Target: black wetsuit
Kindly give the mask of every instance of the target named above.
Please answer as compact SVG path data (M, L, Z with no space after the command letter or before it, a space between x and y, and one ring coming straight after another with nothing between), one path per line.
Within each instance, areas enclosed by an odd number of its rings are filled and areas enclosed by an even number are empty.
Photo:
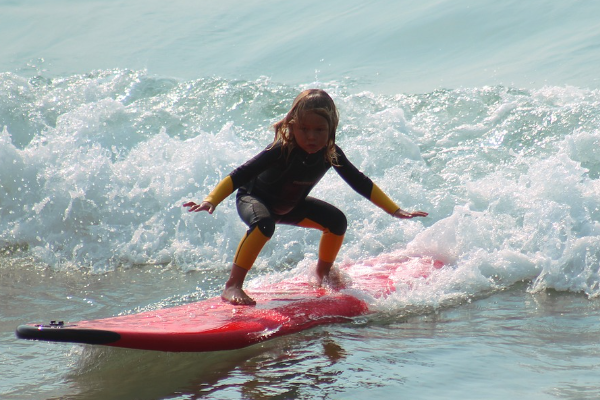
M239 245L233 263L245 269L250 269L261 249L273 234L277 223L287 224L316 229L323 231L319 247L319 260L333 263L341 246L347 226L346 216L337 208L326 202L308 196L310 192L330 168L334 168L341 177L356 191L387 212L392 214L400 208L392 201L367 177L350 162L339 147L335 147L337 158L333 166L325 158L325 149L310 155L298 147L288 153L279 142L269 146L225 177L204 200L216 206L225 198L238 189L236 204L239 215L249 228Z
M343 213L335 207L323 201L308 197L309 193L331 167L356 191L367 198L372 194L373 182L356 168L347 158L340 148L336 145L337 159L336 164L332 166L324 157L326 149L310 155L297 147L288 154L283 150L280 142L268 147L230 174L234 189L238 187L237 200L238 211L242 219L252 229L256 224L267 237L272 236L275 222L296 225L306 217L338 235L344 235L346 228L346 219ZM272 222L264 220L272 218Z

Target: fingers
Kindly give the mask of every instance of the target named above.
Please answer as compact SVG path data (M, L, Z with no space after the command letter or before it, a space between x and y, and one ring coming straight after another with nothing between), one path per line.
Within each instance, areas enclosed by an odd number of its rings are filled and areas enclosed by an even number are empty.
M194 202L188 202L183 204L183 207L185 207L189 208L188 212L197 211L197 208L201 205L199 205Z
M209 214L212 214L214 212L215 208L215 206L211 203L207 202L203 202L202 205L206 207L207 208L203 208L206 209Z
M187 211L192 212L207 211L211 215L214 211L215 207L212 203L204 201L200 204L198 204L194 202L188 202L183 204L183 207L187 207L190 209Z
M427 217L428 213L423 211L409 212L400 209L395 212L393 216L402 219L409 219L417 217Z

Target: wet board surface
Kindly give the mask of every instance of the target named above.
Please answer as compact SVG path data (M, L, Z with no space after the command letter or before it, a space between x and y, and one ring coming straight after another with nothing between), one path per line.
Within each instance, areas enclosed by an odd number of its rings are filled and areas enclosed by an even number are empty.
M198 352L228 350L244 347L280 336L302 331L320 325L347 322L353 318L371 313L369 301L385 297L394 292L399 283L410 285L417 280L426 279L434 270L442 267L444 263L428 258L418 258L388 259L381 257L354 265L343 265L339 268L350 281L345 288L338 291L317 287L307 281L305 276L292 278L254 290L246 290L257 302L257 306L235 306L223 301L218 297L179 306L134 314L87 321L69 322L57 321L65 316L51 316L57 320L46 324L21 324L16 331L17 338L25 339L104 345L136 349L178 352Z

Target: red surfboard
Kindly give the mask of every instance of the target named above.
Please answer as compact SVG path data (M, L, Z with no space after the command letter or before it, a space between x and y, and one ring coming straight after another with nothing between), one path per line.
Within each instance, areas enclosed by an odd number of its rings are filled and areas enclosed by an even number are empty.
M344 265L339 268L352 280L347 288L336 291L316 287L298 277L282 281L248 293L256 300L257 306L235 306L223 301L218 297L179 306L135 314L95 320L69 323L53 321L49 324L32 324L20 325L15 332L18 338L27 339L103 345L136 349L176 352L201 352L237 349L280 336L290 334L320 325L349 321L355 317L371 313L366 298L384 298L394 291L399 281L410 285L417 280L427 278L433 270L441 268L444 263L428 258L382 257L352 265Z

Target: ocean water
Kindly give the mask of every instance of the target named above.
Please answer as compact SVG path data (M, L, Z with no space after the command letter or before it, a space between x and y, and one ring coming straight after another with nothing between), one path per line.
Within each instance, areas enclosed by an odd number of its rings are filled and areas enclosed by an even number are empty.
M369 396L385 399L600 399L600 79L599 1L498 1L474 0L282 2L278 1L71 1L0 1L0 367L0 399L363 399ZM351 263L381 257L432 256L446 265L426 282L416 281L373 307L378 312L347 324L325 326L236 351L195 354L177 354L16 340L14 330L20 323L99 318L177 305L219 295L244 228L230 197L212 214L189 214L180 206L184 201L202 199L221 178L272 141L271 124L282 117L299 91L317 86L330 92L341 112L338 142L350 159L405 209L429 211L429 217L407 221L393 219L353 192L333 171L312 192L345 211L350 225L338 261ZM315 264L319 233L281 225L248 276L250 290L276 274L306 275Z

